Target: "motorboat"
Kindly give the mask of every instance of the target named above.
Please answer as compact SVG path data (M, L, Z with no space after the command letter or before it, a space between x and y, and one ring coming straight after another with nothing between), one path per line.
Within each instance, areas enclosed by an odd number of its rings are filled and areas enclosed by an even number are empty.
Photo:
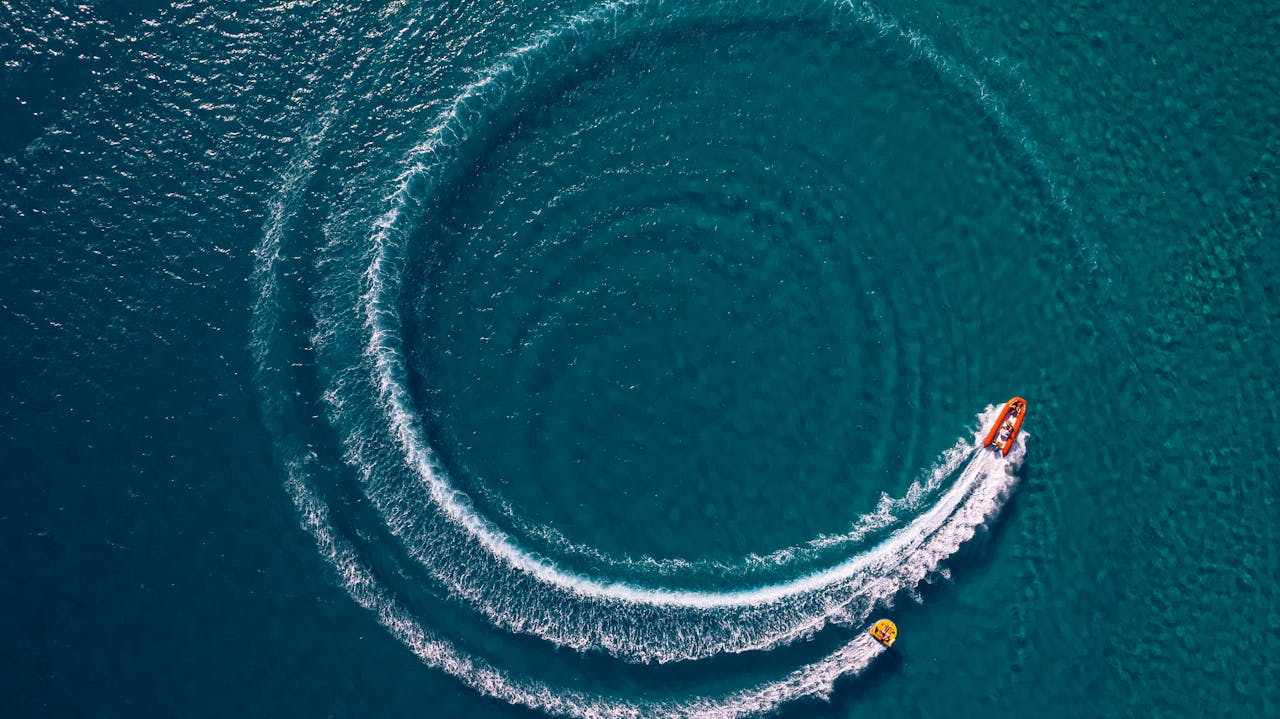
M1014 397L1005 404L997 419L986 436L983 447L992 447L1003 456L1008 456L1015 442L1027 412L1027 405L1026 400L1020 397Z

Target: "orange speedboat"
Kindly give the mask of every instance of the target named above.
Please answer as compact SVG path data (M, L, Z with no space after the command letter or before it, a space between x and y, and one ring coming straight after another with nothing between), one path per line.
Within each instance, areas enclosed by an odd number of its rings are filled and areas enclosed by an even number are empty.
M1004 456L1008 455L1012 448L1027 412L1027 401L1020 397L1015 397L1007 402L985 439L983 447L993 447Z

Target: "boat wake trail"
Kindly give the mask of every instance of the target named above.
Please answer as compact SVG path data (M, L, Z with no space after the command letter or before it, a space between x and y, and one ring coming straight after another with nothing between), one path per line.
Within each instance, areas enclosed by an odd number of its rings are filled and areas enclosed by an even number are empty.
M868 634L859 631L852 640L818 660L799 667L778 679L719 696L640 701L558 687L533 679L518 676L470 655L439 635L395 597L380 578L361 560L359 551L333 525L328 507L312 487L315 456L304 451L288 467L287 487L321 554L336 571L344 587L358 604L373 613L384 626L428 665L455 677L485 695L553 714L586 718L668 716L725 719L771 712L784 704L803 697L829 697L837 681L863 673L887 649ZM828 619L844 611L847 618L864 623L872 610L892 607L895 595L912 590L997 513L1017 481L1011 470L1025 455L1025 433L1007 459L977 448L978 436L965 444L964 463L955 482L940 501L910 524L910 528L841 566L784 586L762 588L750 592L704 594L697 605L733 609L755 599L765 604L789 593L836 591L861 608L856 617L847 617L848 605L828 614ZM659 590L628 590L640 593L651 605L680 606ZM999 410L991 406L979 419L993 420Z
M615 557L509 514L504 525L487 516L453 481L428 441L404 349L403 288L419 217L492 116L556 66L628 33L649 31L674 22L663 3L619 0L570 18L501 57L440 110L435 122L397 168L368 181L387 192L367 192L354 181L344 187L345 206L333 209L310 197L329 135L346 124L333 109L312 122L268 212L253 279L258 291L251 341L265 421L275 440L289 494L320 552L350 596L423 661L484 694L549 713L580 717L734 717L766 712L803 696L828 696L839 679L859 675L886 649L862 630L868 620L946 569L943 564L997 514L1015 486L1028 435L1021 432L1007 458L981 447L982 436L1000 412L993 405L900 497L885 496L841 534L819 536L803 544L731 562ZM534 678L473 647L506 643L557 657L557 646L592 654L625 672L663 671L662 665L770 651L821 635L823 649L805 648L815 660L792 664L742 688L655 698L607 690L593 691ZM764 3L755 11L772 18L813 15L899 41L966 87L977 77L936 52L928 42L869 5L817 3L808 9ZM485 643L451 635L414 601L421 593L488 631ZM687 10L701 18L741 11L734 1ZM541 539L549 554L532 551L519 534ZM689 588L701 577L715 577L715 589ZM302 229L307 205L322 226ZM612 573L576 571L574 558ZM983 108L1000 115L1004 108L983 94ZM387 572L385 555L394 555L397 572ZM306 237L325 239L319 248L306 245Z

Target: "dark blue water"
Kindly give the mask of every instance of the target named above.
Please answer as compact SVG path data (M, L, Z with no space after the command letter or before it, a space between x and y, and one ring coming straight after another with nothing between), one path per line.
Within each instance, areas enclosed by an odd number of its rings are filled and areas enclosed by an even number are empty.
M1280 136L1277 13L1265 4L1176 8L802 3L633 3L400 5L9 7L1 19L0 294L2 620L4 716L745 716L1270 716L1279 712L1276 510ZM998 404L1017 393L1031 403L1022 441L1007 460L974 446ZM887 652L864 633L878 615L896 620L902 638Z

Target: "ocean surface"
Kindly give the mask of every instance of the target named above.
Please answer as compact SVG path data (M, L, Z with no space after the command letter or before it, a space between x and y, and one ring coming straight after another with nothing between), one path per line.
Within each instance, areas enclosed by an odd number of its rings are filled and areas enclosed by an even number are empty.
M1280 717L1280 57L1280 11L1274 3L785 2L781 0L484 2L0 3L0 644L2 717L1204 717ZM979 448L998 407L1015 394L1029 400L1028 420L1009 458ZM901 636L888 651L865 634L875 618L893 618Z

